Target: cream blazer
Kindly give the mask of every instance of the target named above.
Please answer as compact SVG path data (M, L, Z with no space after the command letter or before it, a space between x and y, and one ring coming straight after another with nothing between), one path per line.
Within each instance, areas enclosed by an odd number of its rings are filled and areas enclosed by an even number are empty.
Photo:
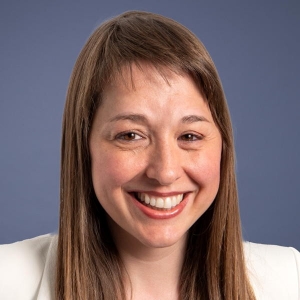
M57 241L57 235L52 235L48 234L31 239L7 245L0 246L0 300L47 300L54 299L54 284ZM258 300L300 300L300 254L296 249L284 247L257 244L246 242L244 244L246 262L251 282Z

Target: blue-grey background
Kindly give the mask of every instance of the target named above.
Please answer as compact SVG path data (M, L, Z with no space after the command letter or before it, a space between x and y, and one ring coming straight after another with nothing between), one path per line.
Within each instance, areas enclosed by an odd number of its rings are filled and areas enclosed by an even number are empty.
M236 141L237 169L243 230L246 239L256 242L289 245L300 248L300 157L300 74L300 1L278 1L270 0L258 1L182 1L155 0L67 1L5 1L1 0L0 5L0 202L0 243L7 243L50 232L57 232L59 197L59 170L61 123L64 101L69 78L74 63L85 41L96 26L106 19L127 10L135 9L156 12L175 19L190 28L203 41L215 62L220 74L231 111Z

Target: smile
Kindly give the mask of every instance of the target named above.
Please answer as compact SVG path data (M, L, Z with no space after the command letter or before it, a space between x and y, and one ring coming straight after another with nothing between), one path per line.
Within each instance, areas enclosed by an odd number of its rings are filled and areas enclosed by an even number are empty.
M155 196L144 193L135 193L136 197L139 201L148 206L154 207L156 208L168 210L176 206L183 200L184 196L184 194L180 194L172 196L164 197L155 197Z

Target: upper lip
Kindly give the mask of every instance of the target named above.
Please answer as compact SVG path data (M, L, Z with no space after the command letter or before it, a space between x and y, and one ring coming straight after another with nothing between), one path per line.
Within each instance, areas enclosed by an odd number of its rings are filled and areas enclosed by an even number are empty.
M161 193L163 192L152 191L148 191L136 190L138 191L133 191L130 193L142 193L147 194L151 196L158 197L168 197L175 196L183 194L185 194L188 192L184 191L177 191L169 192L165 192Z

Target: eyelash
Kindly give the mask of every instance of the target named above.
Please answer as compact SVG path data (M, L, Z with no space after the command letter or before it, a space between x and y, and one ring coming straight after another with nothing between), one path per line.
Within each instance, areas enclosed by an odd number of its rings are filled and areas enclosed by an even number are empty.
M186 133L182 135L179 138L179 140L181 140L185 142L191 142L198 141L203 139L203 136L201 135L190 133ZM186 138L188 139L184 139L184 137ZM190 136L191 138L191 139L189 138Z
M139 134L135 132L131 131L127 131L129 132L122 132L116 135L116 139L118 140L127 141L132 142L130 141L140 140L144 138ZM140 137L136 139L137 138L129 139L131 138L127 139L126 140L126 136L128 137L129 135L133 136L134 135L135 137L138 136Z
M130 131L126 132L122 132L118 134L117 133L116 139L118 140L127 141L129 142L143 139L143 137L139 134L133 131ZM203 139L203 137L204 136L191 133L186 133L182 135L178 138L178 139L184 142L191 142L198 141ZM132 136L136 137L138 136L140 138L131 138ZM130 138L129 139L126 138L126 136ZM129 137L130 135L131 137Z

